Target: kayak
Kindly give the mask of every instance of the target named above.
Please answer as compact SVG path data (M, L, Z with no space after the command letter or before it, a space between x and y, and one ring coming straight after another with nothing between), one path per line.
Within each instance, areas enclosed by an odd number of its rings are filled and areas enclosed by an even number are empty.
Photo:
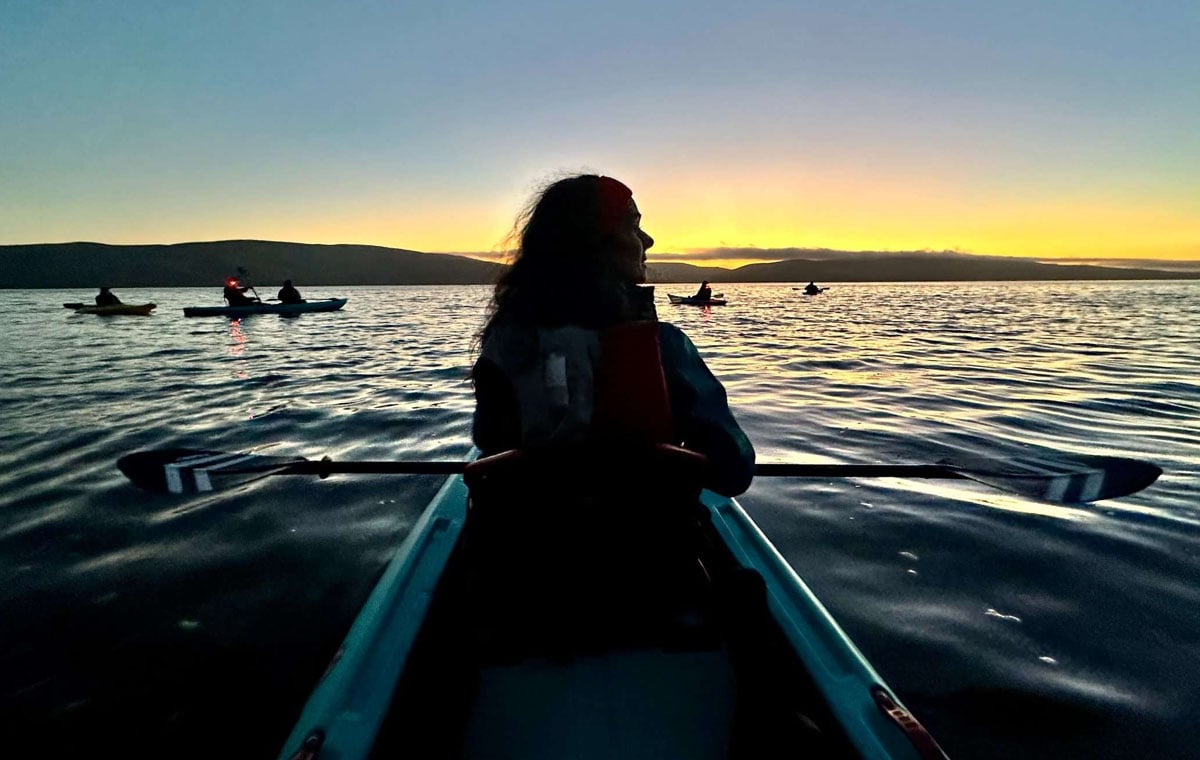
M694 296L680 296L672 294L668 294L669 302L673 304L708 306L715 306L726 305L727 301L722 298L714 297L707 299L699 299Z
M829 289L828 287L823 287L818 290L814 292L810 292L806 290L801 295L808 296L813 296L818 295L823 292ZM802 288L794 287L793 286L792 290L803 290Z
M119 304L104 306L84 305L73 308L77 314L93 314L106 316L125 315L139 315L143 316L150 315L151 311L156 308L156 304L152 303L138 305L130 304Z
M384 570L327 670L317 683L279 755L281 760L365 760L369 757L560 758L666 758L786 757L945 758L941 751L735 499L678 484L696 481L698 455L661 445L653 457L611 465L559 452L537 456L513 451L476 461L444 483Z
M344 298L335 298L320 300L312 300L300 303L287 304L283 303L258 303L235 306L185 307L183 311L185 317L213 316L245 316L259 314L298 314L302 313L335 311L341 309L348 300Z
M365 760L369 757L644 758L806 757L943 758L943 754L734 498L695 489L684 499L668 485L685 479L696 455L662 446L653 461L598 465L558 452L536 457L514 451L481 460L446 481L393 557L311 695L279 756L283 760ZM643 484L624 500L615 496L630 483Z

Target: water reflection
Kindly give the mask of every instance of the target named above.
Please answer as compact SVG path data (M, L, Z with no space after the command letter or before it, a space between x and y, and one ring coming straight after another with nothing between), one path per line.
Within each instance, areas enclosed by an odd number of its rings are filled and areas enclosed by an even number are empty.
M250 375L248 371L249 365L245 355L247 336L243 328L241 317L229 321L229 333L228 354L236 361L233 372L234 377L238 379L248 379Z

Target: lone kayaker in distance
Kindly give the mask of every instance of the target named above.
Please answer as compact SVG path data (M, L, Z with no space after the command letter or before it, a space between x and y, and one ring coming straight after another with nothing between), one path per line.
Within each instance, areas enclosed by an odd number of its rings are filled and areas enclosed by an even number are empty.
M820 293L823 289L817 286L811 281L804 289L804 293L808 295L814 295Z
M700 301L708 301L712 299L712 290L707 280L704 280L693 298Z
M245 286L241 286L238 280L233 277L227 278L223 292L223 296L230 306L238 306L259 303L259 299L249 297L243 294L250 288Z
M289 279L284 281L283 287L278 291L277 298L282 303L289 304L306 303L305 299L301 296L300 292L294 287L292 281Z
M705 485L724 495L740 494L749 486L754 471L755 451L729 409L724 388L708 369L695 346L679 328L657 320L651 287L638 287L646 281L646 252L655 242L640 226L641 216L628 187L611 177L577 175L552 183L518 218L514 259L497 283L481 338L480 355L472 370L476 399L472 438L485 455L518 448L548 450L574 444L615 443L626 450L650 443L681 444L708 457Z
M95 302L97 306L108 306L119 305L122 303L118 297L110 291L110 287L100 287L99 292L95 297Z

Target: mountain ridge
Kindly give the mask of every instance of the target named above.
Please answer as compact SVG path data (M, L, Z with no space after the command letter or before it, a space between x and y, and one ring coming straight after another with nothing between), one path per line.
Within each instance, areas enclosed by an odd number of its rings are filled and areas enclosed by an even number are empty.
M503 269L500 263L476 259L464 254L433 253L363 244L322 244L251 240L229 240L145 245L118 245L88 242L0 245L0 288L183 287L217 286L243 267L255 284L272 285L289 279L302 284L351 285L492 284ZM649 263L649 282L810 282L1025 280L1083 280L1199 279L1200 271L1178 271L1141 267L1049 263L1032 259L947 252L857 252L814 249L816 257L750 264L733 269L673 262Z

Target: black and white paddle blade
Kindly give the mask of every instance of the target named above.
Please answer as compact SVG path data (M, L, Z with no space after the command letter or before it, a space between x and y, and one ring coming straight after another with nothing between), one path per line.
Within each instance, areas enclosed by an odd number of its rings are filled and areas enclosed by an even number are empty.
M118 468L137 486L146 490L174 493L204 492L213 490L213 477L242 474L263 475L284 470L297 463L307 461L302 458L184 449L166 449L131 453L118 460Z
M1018 458L1007 460L999 468L996 461L971 463L958 461L946 464L969 479L1040 501L1059 504L1080 504L1126 496L1146 488L1162 474L1161 468L1149 462L1123 457L1076 455L1065 455L1061 458Z

